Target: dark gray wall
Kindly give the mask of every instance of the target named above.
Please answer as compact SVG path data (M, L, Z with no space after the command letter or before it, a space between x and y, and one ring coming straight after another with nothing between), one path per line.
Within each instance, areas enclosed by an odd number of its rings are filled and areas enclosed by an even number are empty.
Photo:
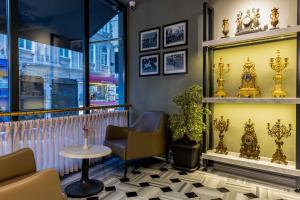
M202 84L202 19L202 13L203 0L139 0L135 11L129 10L128 13L128 94L128 102L132 104L131 121L134 121L139 114L145 111L154 110L161 110L170 113L176 111L171 98L186 88L194 84ZM174 48L163 49L156 51L139 54L139 32L142 30L148 29L156 27L161 27L161 40L162 38L162 26L184 20L188 20L188 45ZM188 48L188 74L182 75L162 76L163 67L163 52L173 51ZM161 55L161 76L145 77L139 77L139 56L159 52Z

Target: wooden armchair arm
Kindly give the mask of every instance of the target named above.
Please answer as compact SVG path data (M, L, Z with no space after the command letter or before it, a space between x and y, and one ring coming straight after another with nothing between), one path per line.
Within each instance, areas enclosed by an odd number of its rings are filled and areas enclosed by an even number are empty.
M109 125L106 130L106 140L112 140L121 139L125 139L129 136L128 135L130 129L126 127L121 127L110 125Z

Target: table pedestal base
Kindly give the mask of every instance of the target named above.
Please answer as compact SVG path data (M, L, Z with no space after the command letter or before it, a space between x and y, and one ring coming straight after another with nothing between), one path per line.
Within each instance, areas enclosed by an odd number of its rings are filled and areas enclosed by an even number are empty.
M89 197L95 195L99 193L103 190L104 185L101 181L89 179L89 159L83 159L82 164L82 171L81 180L73 183L69 185L65 188L65 191L68 196L68 197L77 198Z
M65 189L66 194L70 197L75 198L80 198L87 197L95 195L99 193L103 190L104 185L101 181L95 180L90 180L87 182L80 182L82 181L75 182L67 186Z

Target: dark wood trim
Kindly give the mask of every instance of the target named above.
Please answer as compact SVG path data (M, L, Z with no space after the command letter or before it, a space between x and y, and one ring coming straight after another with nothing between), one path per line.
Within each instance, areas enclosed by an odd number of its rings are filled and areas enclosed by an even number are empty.
M84 95L84 106L89 107L90 105L90 101L89 82L90 69L89 62L89 41L90 37L89 28L90 28L89 23L90 23L89 18L90 13L89 12L90 1L88 0L84 0L83 3L83 27L84 31L83 46L83 61L84 71L83 69L84 78L83 76L84 87L83 91Z
M172 51L168 52L164 52L163 55L163 75L165 76L178 75L187 74L188 72L188 49L182 49L180 50ZM185 72L173 73L165 73L165 55L168 54L173 53L180 52L183 51L185 52L186 60L186 68Z
M169 24L163 26L162 33L163 31L162 37L163 35L162 39L162 43L163 49L172 48L181 46L185 46L188 45L188 32L189 34L188 27L189 27L188 24L188 20L184 20L182 21L181 21ZM165 46L165 29L166 27L178 24L180 24L181 23L185 23L186 27L185 38L186 36L185 40L185 43L183 44L174 45L170 46Z
M141 53L153 51L160 50L161 46L161 31L160 27L156 27L154 28L148 29L140 31L139 34L139 52ZM156 31L154 30L158 30L158 48L146 50L142 50L141 48L141 44L142 34L143 33L151 31Z
M14 112L18 112L20 108L19 105L19 71L19 58L18 37L18 15L19 17L18 9L18 5L19 1L17 0L6 0L7 12L7 24L8 46L8 52L9 74L9 79L8 83L9 87L9 111Z
M155 76L159 76L160 74L161 68L160 53L154 53L156 54L141 55L139 57L139 77ZM150 56L157 56L158 58L158 73L154 74L146 75L142 75L141 72L141 60L143 57L147 57Z

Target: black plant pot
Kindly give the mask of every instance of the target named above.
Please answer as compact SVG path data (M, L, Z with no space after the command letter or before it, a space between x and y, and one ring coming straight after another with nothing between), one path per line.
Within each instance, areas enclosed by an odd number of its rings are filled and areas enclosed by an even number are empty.
M200 150L200 144L191 145L177 144L172 144L171 146L174 164L174 167L177 168L189 171L194 171L199 168Z

